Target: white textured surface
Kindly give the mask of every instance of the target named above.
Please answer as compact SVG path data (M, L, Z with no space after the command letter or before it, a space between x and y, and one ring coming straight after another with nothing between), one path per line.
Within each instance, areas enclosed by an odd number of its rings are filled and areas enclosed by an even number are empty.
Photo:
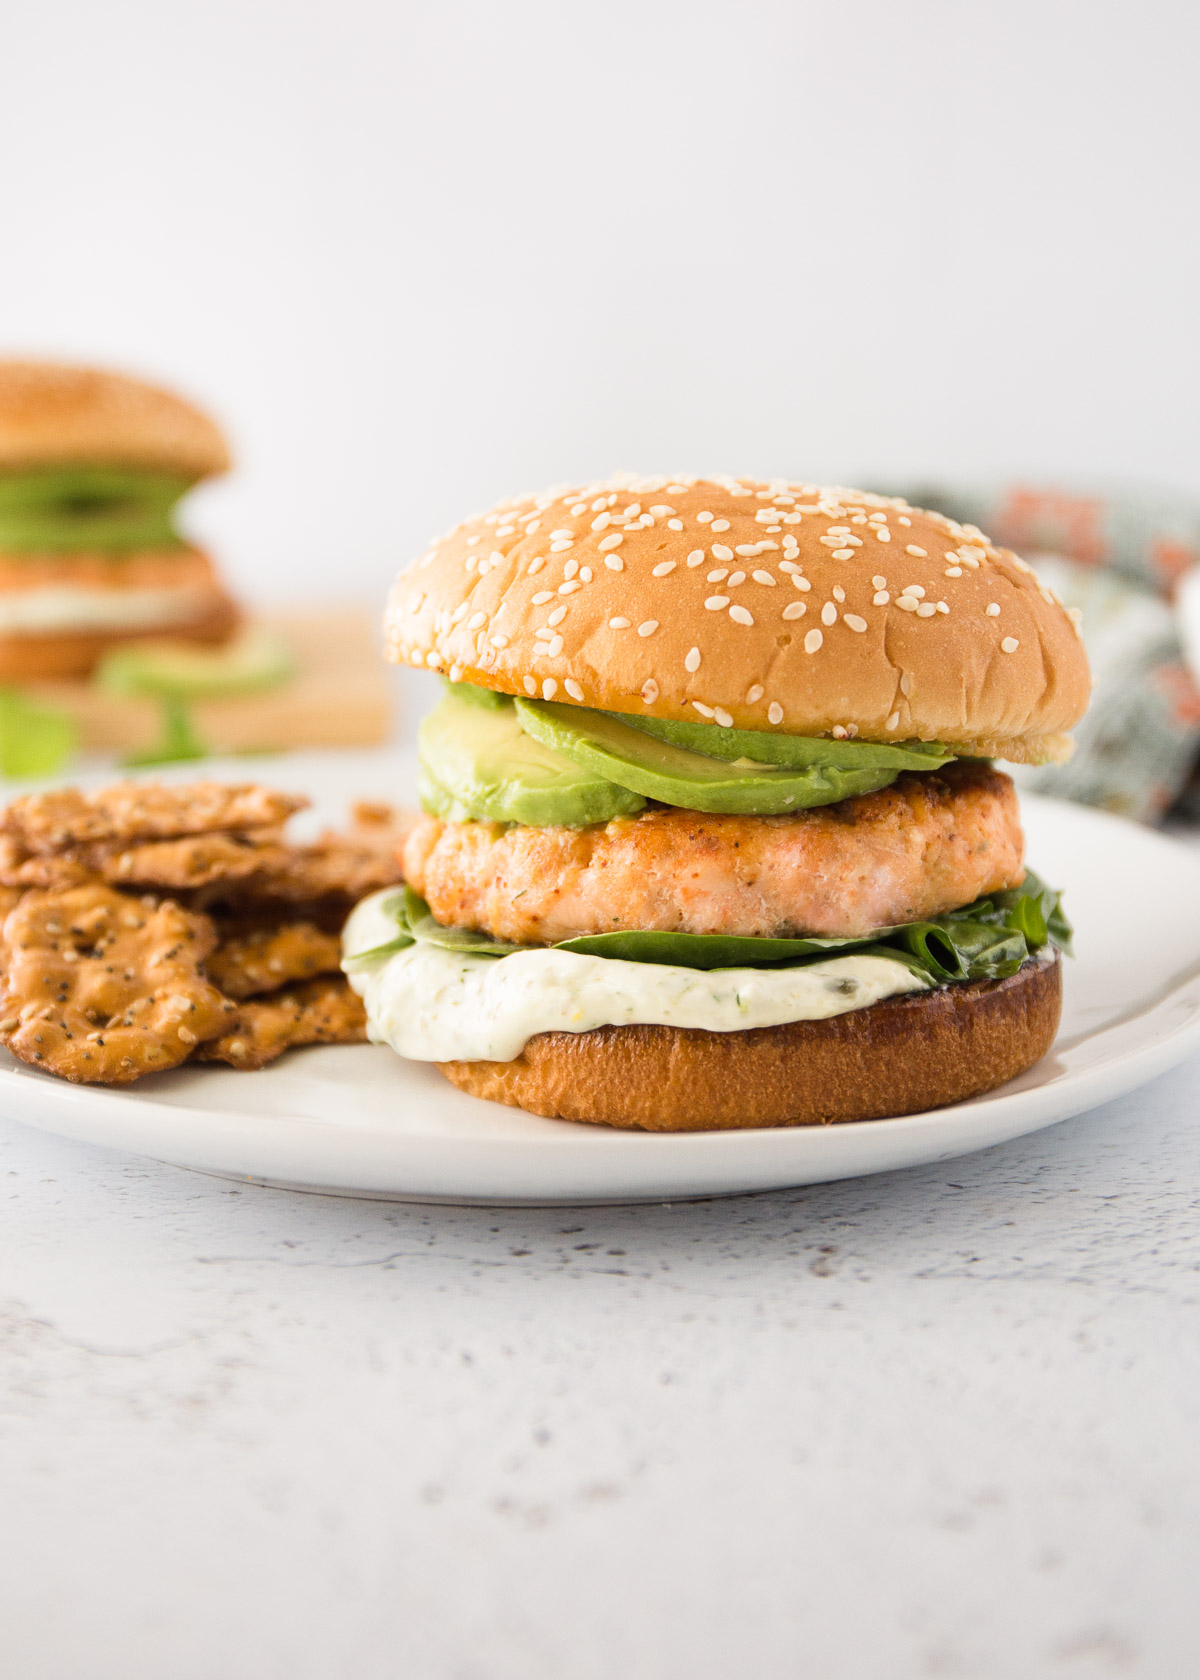
M942 1167L706 1205L563 1212L404 1207L239 1188L0 1124L0 1643L3 1672L25 1680L644 1680L943 1677L1180 1680L1200 1669L1194 1581L1200 1560L1196 1237L1200 1164L1195 1061L1131 1097L1041 1134Z

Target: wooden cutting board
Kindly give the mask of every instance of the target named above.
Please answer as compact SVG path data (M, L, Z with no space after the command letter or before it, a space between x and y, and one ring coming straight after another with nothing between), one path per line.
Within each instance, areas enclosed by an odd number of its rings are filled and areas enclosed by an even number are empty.
M379 744L391 736L395 701L373 620L361 611L332 608L301 613L260 613L255 621L282 636L294 651L298 674L286 684L260 694L194 703L192 711L201 738L214 752ZM20 685L29 694L71 714L77 720L82 748L141 750L159 739L159 712L153 701L112 697L83 682L52 682Z

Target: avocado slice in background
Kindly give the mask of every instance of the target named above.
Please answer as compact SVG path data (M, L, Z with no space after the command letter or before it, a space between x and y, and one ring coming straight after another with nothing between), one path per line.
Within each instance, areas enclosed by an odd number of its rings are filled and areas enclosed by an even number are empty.
M713 813L757 815L785 814L871 792L890 784L899 772L896 768L875 766L854 770L818 764L805 768L766 769L742 767L660 740L610 714L577 706L517 699L514 706L524 732L592 773L671 806Z
M482 704L450 691L419 727L418 748L421 768L420 793L424 807L452 821L484 820L533 826L585 826L636 812L645 802L637 793L562 755L523 730L515 706Z
M0 550L26 554L94 551L119 553L146 548L158 549L183 546L172 522L172 509L191 484L186 477L153 471L101 466L63 466L0 475Z
M714 724L607 713L612 717L658 739L703 755L730 761L749 759L763 765L797 768L824 767L846 770L883 769L926 771L938 768L955 757L955 750L935 742L878 743L727 729Z

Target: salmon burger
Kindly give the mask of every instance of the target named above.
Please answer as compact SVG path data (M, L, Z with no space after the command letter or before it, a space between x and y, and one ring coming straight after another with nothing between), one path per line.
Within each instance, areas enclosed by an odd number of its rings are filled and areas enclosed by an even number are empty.
M1015 787L993 761L1044 763L1066 758L1091 685L1076 620L1022 559L996 547L976 528L880 495L775 480L627 477L515 499L459 526L399 575L385 624L390 657L439 674L445 691L419 730L421 815L401 847L406 885L365 899L346 925L344 967L366 1005L371 1036L407 1057L431 1061L460 1089L550 1117L658 1131L779 1126L881 1118L937 1107L992 1089L1037 1062L1055 1038L1061 1009L1060 955L1070 944L1058 892L1027 869Z
M229 467L228 451L221 433L206 415L172 394L115 373L48 363L0 361L0 677L2 681L84 677L113 644L151 636L206 643L227 641L239 616L206 554L181 539L175 527L175 506L192 484Z

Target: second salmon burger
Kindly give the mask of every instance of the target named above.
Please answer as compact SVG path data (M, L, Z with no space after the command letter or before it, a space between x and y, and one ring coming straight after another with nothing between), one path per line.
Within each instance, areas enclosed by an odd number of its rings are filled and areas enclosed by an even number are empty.
M390 657L443 675L448 688L419 735L424 814L402 849L407 887L365 900L347 925L346 970L367 1004L371 1036L410 1058L432 1061L462 1090L551 1117L660 1131L858 1121L934 1108L995 1087L1039 1060L1055 1037L1061 1008L1060 952L1070 941L1058 894L1026 869L1015 787L991 761L1038 763L1063 759L1090 692L1087 662L1073 618L1024 562L973 528L879 495L791 482L725 478L623 478L516 499L461 525L400 574L386 615Z

